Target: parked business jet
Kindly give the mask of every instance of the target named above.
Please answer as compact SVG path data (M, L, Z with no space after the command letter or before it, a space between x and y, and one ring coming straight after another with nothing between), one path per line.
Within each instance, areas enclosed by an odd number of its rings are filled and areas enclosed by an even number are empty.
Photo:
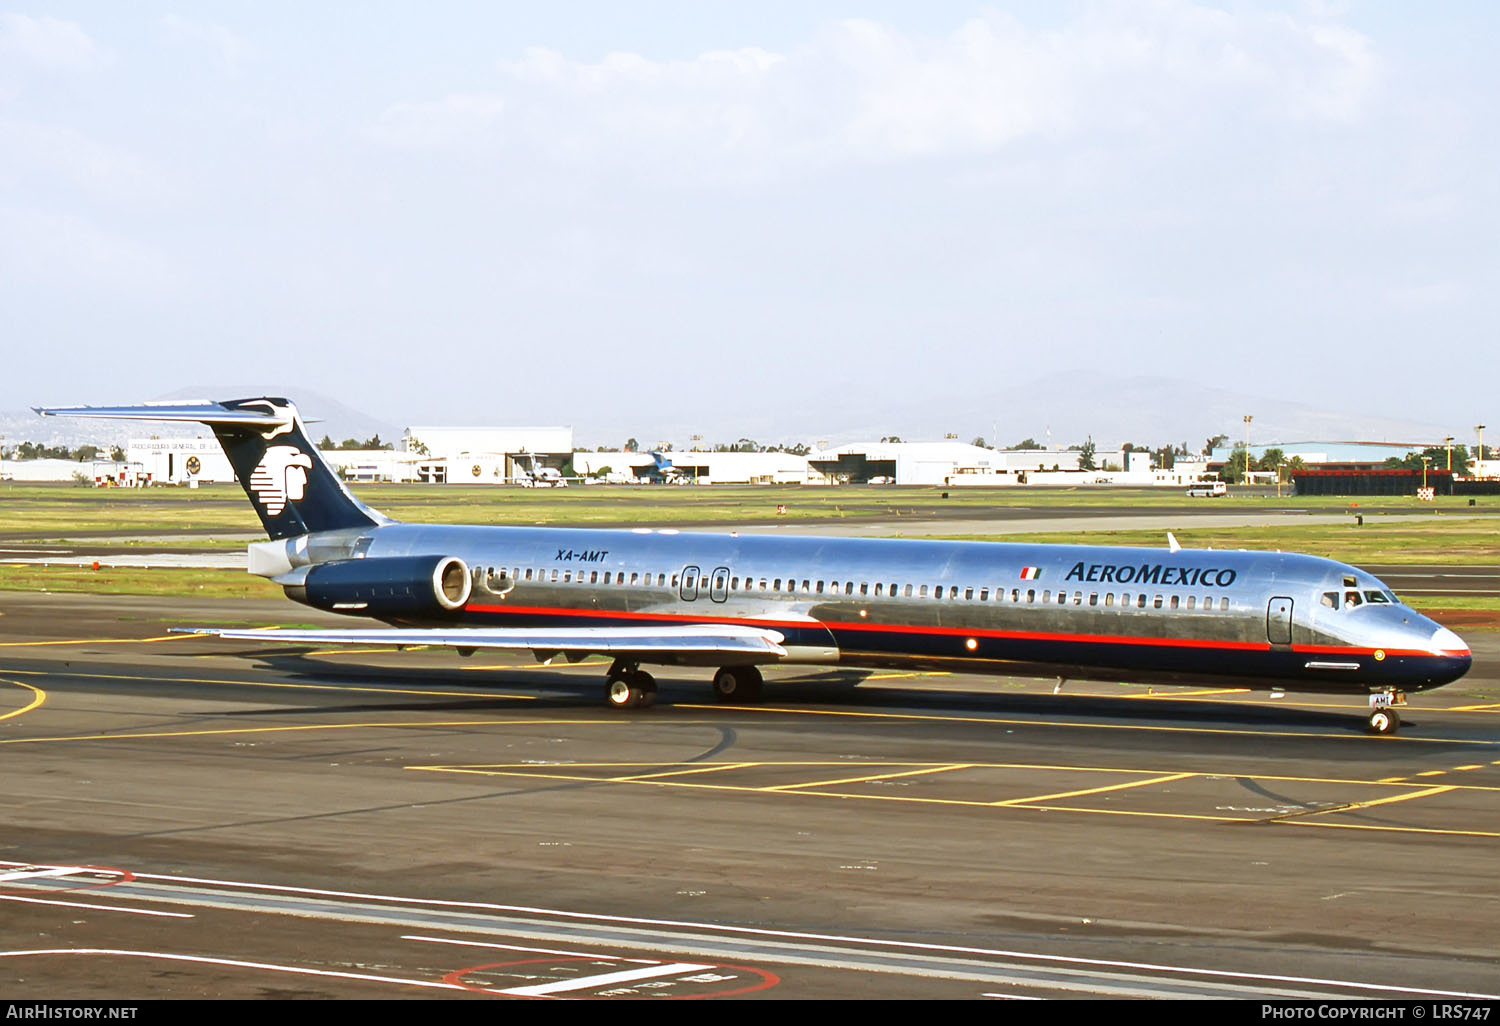
M1457 635L1400 602L1383 583L1356 567L1299 554L1063 545L741 536L656 529L615 530L427 525L393 522L350 494L310 443L293 403L278 397L212 403L38 409L39 414L204 423L217 435L271 540L249 545L249 570L282 586L289 597L320 609L383 621L386 627L344 630L210 630L225 638L336 644L383 644L532 650L540 660L610 655L605 692L608 705L623 709L652 704L656 683L643 664L714 667L713 689L722 701L749 702L760 697L762 666L801 663L883 667L939 667L991 673L1173 684L1227 683L1249 687L1369 695L1371 730L1393 733L1406 693L1452 683L1471 667L1471 651Z

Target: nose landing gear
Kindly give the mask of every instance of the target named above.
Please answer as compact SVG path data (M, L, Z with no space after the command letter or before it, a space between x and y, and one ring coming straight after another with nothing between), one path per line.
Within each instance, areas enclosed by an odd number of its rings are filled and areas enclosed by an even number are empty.
M1395 706L1406 704L1406 693L1393 689L1386 690L1372 693L1369 697L1371 712L1369 718L1369 728L1373 733L1385 735L1395 734L1401 722Z

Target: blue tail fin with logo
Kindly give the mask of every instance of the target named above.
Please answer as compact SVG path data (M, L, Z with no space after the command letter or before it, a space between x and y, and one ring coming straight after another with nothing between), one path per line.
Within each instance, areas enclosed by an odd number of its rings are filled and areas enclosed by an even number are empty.
M294 404L283 398L262 397L211 403L175 403L112 407L37 408L38 414L198 423L208 425L217 437L271 539L281 539L314 532L372 527L390 521L352 496L308 439Z

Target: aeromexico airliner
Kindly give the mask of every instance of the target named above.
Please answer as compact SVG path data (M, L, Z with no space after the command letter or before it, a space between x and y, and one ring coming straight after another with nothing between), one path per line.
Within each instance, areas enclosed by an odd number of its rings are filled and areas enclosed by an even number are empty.
M1354 566L1291 553L966 542L737 536L658 529L613 530L408 524L392 521L351 496L311 443L292 403L279 397L213 403L38 409L47 414L208 424L221 443L271 539L249 545L249 571L281 585L289 597L320 609L379 620L385 627L345 630L207 631L227 638L329 643L447 646L466 654L483 647L533 650L540 660L610 655L605 695L614 708L650 705L656 686L643 664L714 667L713 690L722 701L753 701L761 695L761 666L800 663L959 669L973 672L1174 684L1229 683L1248 687L1370 695L1372 730L1394 732L1405 694L1459 679L1471 667L1471 651L1457 635L1400 602L1382 582Z

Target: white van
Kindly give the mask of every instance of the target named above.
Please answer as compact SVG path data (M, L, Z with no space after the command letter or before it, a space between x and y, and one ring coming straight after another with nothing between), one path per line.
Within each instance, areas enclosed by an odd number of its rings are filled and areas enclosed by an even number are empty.
M1224 481L1197 482L1188 488L1186 494L1190 497L1222 497L1227 495L1227 486Z

